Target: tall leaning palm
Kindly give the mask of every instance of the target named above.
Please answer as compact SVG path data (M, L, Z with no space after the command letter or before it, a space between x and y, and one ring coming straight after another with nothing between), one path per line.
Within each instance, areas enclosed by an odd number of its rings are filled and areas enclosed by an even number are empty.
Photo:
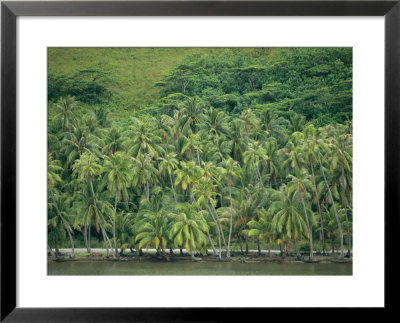
M233 211L232 190L232 185L235 178L239 176L241 169L238 162L234 161L233 159L229 157L228 159L224 160L223 164L224 174L226 176L229 195L230 205L230 210L229 231L227 249L227 258L230 258L230 246L232 230L233 220Z
M337 224L339 232L340 238L341 251L339 259L344 259L343 234L342 227L336 207L335 202L325 171L322 161L321 155L321 151L322 149L330 151L329 150L328 145L323 141L321 141L320 149L317 152L317 156L320 167L321 172L323 176L324 182L329 195L330 202L334 211L335 217Z
M312 180L314 188L314 203L316 200L318 210L320 226L320 235L322 243L323 255L325 255L326 251L324 224L321 207L319 190L318 190L316 182L315 170L314 169L316 164L318 163L317 154L319 150L321 140L318 137L318 131L313 125L309 125L304 129L305 137L304 146L303 144L304 154L305 158L308 162L311 170Z
M105 229L101 214L98 205L96 195L94 190L93 183L94 179L101 174L102 170L101 166L98 159L94 154L85 152L81 155L79 159L75 161L72 167L74 175L76 175L80 180L85 181L89 184L92 195L92 198L95 211L98 216L99 223L106 248L107 256L109 255L109 246L112 247Z
M61 178L58 173L62 171L62 167L60 165L59 161L53 159L51 154L48 154L48 193L51 197L52 201L52 205L56 210L58 216L53 218L59 218L69 237L71 243L72 251L72 257L74 257L74 241L72 235L73 231L71 225L67 220L67 216L65 212L62 211L63 207L66 203L65 201L69 199L65 197L65 194L61 196L58 192L56 185L62 182Z
M115 256L118 257L116 230L117 204L121 198L121 194L127 195L127 189L132 181L132 165L131 161L129 157L126 153L122 152L116 152L105 159L104 164L103 171L106 175L105 180L106 180L108 189L114 194L114 203L113 226L113 233Z
M217 192L216 191L216 186L213 181L213 179L203 177L199 180L198 180L193 191L193 195L197 197L197 206L203 206L205 205L209 212L216 226L218 236L219 244L219 259L223 258L222 257L221 238L226 248L227 246L222 228L220 223L218 214L215 208Z
M288 194L291 195L297 196L301 202L301 204L303 207L304 216L306 221L308 232L309 243L310 249L310 259L313 260L313 246L312 231L313 217L309 218L309 211L311 214L311 210L307 210L305 201L308 201L309 193L312 189L311 181L310 180L307 171L303 169L297 172L297 176L289 175L291 182L288 183Z
M332 142L330 152L330 172L333 173L335 169L339 168L339 174L338 181L341 188L341 194L342 202L345 208L351 209L351 203L352 199L351 194L352 166L352 137L347 134L343 134L332 139ZM349 225L349 220L346 211L346 219L348 252L347 254L350 258L351 254L351 229Z

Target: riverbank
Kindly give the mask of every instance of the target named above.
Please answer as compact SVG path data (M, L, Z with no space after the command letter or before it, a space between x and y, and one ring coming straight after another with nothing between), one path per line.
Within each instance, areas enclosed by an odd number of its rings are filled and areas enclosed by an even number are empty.
M72 249L59 249L60 254L55 258L49 254L48 259L49 262L227 262L250 263L266 262L267 263L320 263L345 263L352 264L352 258L339 259L339 254L329 255L325 255L315 253L312 262L309 258L309 254L302 254L302 259L298 260L296 256L290 253L283 258L279 250L271 250L271 255L269 258L267 250L261 250L261 255L258 254L258 250L249 250L247 254L241 254L241 252L231 252L231 258L228 259L224 253L221 260L213 254L212 250L208 250L209 255L197 255L195 260L187 253L184 248L182 256L179 249L172 250L172 256L169 251L165 257L161 254L157 254L155 249L150 249L144 252L140 257L135 251L125 250L121 256L114 258L111 252L107 258L105 249L92 249L90 254L84 249L75 249L75 257L72 258Z

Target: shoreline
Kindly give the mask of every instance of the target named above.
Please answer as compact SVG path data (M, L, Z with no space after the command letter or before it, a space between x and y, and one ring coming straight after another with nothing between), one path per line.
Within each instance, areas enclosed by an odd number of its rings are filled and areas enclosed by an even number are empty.
M339 254L329 255L324 255L314 252L313 260L309 260L309 254L302 254L302 259L298 260L296 256L289 252L286 257L280 257L280 250L271 250L271 257L268 257L268 250L261 250L261 256L258 255L258 250L249 250L247 255L242 255L240 251L232 252L229 259L224 256L221 260L211 252L207 255L197 255L198 259L194 260L183 248L183 255L180 255L180 249L173 249L173 255L167 254L167 259L161 254L156 256L156 249L151 249L143 252L142 257L129 251L124 251L123 255L114 259L110 250L110 257L105 256L106 250L104 249L93 248L91 254L87 253L86 249L77 248L75 251L75 258L71 258L72 249L59 249L61 255L55 259L50 254L48 257L48 262L124 262L190 262L228 262L251 263L256 263L260 262L267 263L343 263L352 264L352 258L339 259ZM80 252L84 250L86 252Z

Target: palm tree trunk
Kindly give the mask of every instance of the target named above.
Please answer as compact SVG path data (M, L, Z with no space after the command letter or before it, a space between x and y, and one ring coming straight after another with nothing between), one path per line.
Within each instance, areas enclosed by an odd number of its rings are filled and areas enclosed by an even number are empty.
M62 215L59 209L53 192L52 196L53 202L55 206L57 212L60 218L67 233L69 237L71 245L72 251L72 258L76 257L75 256L74 251L74 241L68 225L66 221Z
M191 257L192 259L197 261L200 260L201 260L201 258L195 257L194 254L192 243L192 235L190 235L189 240L189 244Z
M98 215L99 223L102 232L103 238L105 242L107 257L109 256L109 250L108 246L109 240L105 230L102 224L101 217L97 207L97 203L93 186L92 180L89 177L89 182L92 194L92 198L94 203L96 214ZM111 244L110 242L110 246L111 248Z
M227 248L226 240L225 239L221 225L218 222L219 229L221 233L222 238L225 248ZM211 204L213 210L215 214L217 220L219 220L219 217L215 208L214 205Z
M313 248L312 233L312 229L311 229L307 213L305 205L304 200L302 193L300 194L303 207L306 220L308 230L309 234L309 238L310 254L310 258L312 261L313 257Z
M57 256L61 254L60 253L57 243L56 237L54 235L54 240L53 238L55 249L55 253Z
M227 258L230 258L230 246L231 238L232 228L233 216L233 212L232 199L231 188L230 183L228 186L230 202L230 224L228 240L227 249ZM228 177L228 181L230 180Z
M300 260L301 258L301 254L299 252L296 240L296 238L292 239L294 240L294 242L296 254L297 259Z
M114 214L113 221L113 235L114 243L115 257L118 257L118 253L116 237L116 219L118 195L118 189L119 188L115 187L116 192L115 193Z
M265 187L264 186L261 175L260 171L258 166L256 166L257 172L261 186L261 187Z
M196 149L197 153L198 166L200 166L201 165L199 151L200 150Z
M242 243L242 241L240 235L239 234L237 235L240 248L242 256L244 253Z
M170 183L171 183L171 187L173 194L175 202L176 203L177 203L177 199L175 191L173 182L172 175L173 174L169 173Z
M149 181L147 181L146 184L147 189L146 193L147 197L147 200L149 200L150 194Z
M217 234L218 234L219 248L219 259L221 259L221 232L220 232L218 223L214 216L212 211L210 207L208 201L206 204L212 218L216 226Z
M268 257L271 258L271 249L270 240L268 237L267 241L268 253Z
M221 239L221 234L219 230L218 226L214 229L216 229L218 237L218 244L219 248L218 255L220 261L222 257Z
M325 184L327 188L331 199L336 221L338 226L340 236L340 240L341 250L340 259L342 259L344 258L343 239L343 234L341 225L336 209L335 203L329 186L325 175L320 157L320 153L318 151L318 158Z
M321 230L320 235L322 244L323 254L324 256L326 253L325 237L323 219L321 209L318 191L317 189L315 177L312 160L310 158L310 162L312 174L312 178L314 187L316 194L318 210L320 223Z
M209 232L206 234L208 234L208 238L211 246L213 250L214 255L216 256L217 254L216 250L211 237Z
M258 252L258 256L261 256L261 252L260 241L261 240L257 239Z
M347 212L345 212L346 219L347 237L348 250L347 255L349 257L351 257L351 237L350 233L349 222ZM343 200L345 208L349 208L348 207L346 200L346 192L344 187L342 185L343 192L343 196L344 196ZM346 181L343 165L344 164L341 164L342 175Z
M248 255L249 246L248 245L248 237L246 234L245 243L246 245L245 254Z
M90 249L88 245L87 236L87 224L85 220L85 222L83 232L84 243L88 253L90 253Z
M48 245L48 251L55 261L57 259L56 255L53 251L51 247Z
M88 245L89 253L91 253L91 226L89 223L88 230L88 241L87 239Z

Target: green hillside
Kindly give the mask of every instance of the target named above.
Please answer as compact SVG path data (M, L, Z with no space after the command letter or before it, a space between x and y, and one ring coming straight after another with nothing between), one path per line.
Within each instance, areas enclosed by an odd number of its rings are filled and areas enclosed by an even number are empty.
M169 261L168 249L183 248L190 251L190 257L195 261L213 251L212 257L231 259L231 250L239 251L245 257L250 243L260 249L280 249L284 259L289 251L300 261L305 252L313 263L314 251L327 255L328 246L343 261L346 243L347 256L351 258L352 230L352 48L58 48L49 50L48 96L49 104L48 133L48 245L56 250L52 258L60 256L59 246L86 247L88 255L95 246L106 248L106 257L120 258L125 250L135 249L139 258L147 248L156 248L157 255Z
M53 74L59 76L78 77L80 71L98 71L104 73L97 81L113 93L113 102L118 105L120 110L133 110L152 103L158 96L160 88L155 86L156 82L161 80L164 75L168 73L181 61L183 57L196 51L196 49L186 48L49 48L48 53L48 67L49 74Z
M80 111L94 111L99 105L106 109L114 120L126 119L145 112L170 114L190 97L199 97L206 105L221 109L231 115L237 115L249 107L259 114L269 109L287 118L296 113L319 125L350 120L352 116L352 48L49 48L48 53L49 101L55 104L61 97L72 96L79 102ZM49 109L50 116L54 115L55 110L51 103Z

